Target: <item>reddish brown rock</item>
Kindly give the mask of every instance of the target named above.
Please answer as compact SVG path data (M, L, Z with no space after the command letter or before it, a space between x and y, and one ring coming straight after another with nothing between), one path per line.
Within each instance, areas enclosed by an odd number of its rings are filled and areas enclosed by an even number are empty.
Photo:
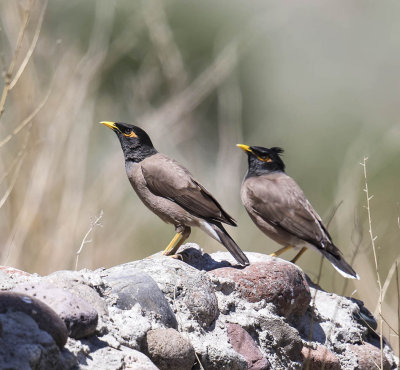
M322 345L317 345L316 349L309 348L303 346L302 353L304 357L303 365L303 369L312 370L318 370L322 369L329 370L340 370L340 363L338 357L326 347Z
M235 351L241 355L245 358L248 364L248 369L255 370L262 370L269 369L270 365L267 359L263 355L255 342L248 332L243 329L240 325L236 324L230 323L227 330L229 341Z
M271 261L254 263L243 269L237 269L230 267L225 267L208 272L216 276L234 281L238 290L243 298L250 302L257 302L263 299L274 304L277 308L279 314L288 317L293 315L298 316L304 314L308 306L311 299L310 290L305 278L304 273L294 265L284 260L273 258Z
M6 266L0 266L0 271L5 273L8 275L28 276L32 275L26 272L12 267Z
M369 343L365 343L361 345L350 345L349 348L352 352L356 354L357 359L358 363L358 369L363 370L374 369L381 368L381 353L380 349L376 347ZM385 355L383 355L383 370L389 370L392 368L390 364Z

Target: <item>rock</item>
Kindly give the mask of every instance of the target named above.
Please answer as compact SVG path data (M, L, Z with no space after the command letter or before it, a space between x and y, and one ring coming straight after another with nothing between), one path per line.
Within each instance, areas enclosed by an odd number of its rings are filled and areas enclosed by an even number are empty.
M216 295L208 277L203 274L196 274L186 284L187 291L183 300L195 320L203 327L208 327L213 323L219 313L218 308L218 303Z
M107 275L103 278L109 283L112 288L112 292L118 296L116 306L123 310L128 310L138 303L144 311L153 315L166 326L176 328L177 324L176 318L168 302L154 280L147 274L134 268L128 264L120 265L118 269L114 268L106 271Z
M297 330L289 325L277 316L276 318L263 318L261 325L262 332L260 336L260 341L265 342L264 346L268 348L273 347L278 351L282 352L292 361L300 361L302 358L302 353L303 343Z
M58 271L48 276L44 277L43 279L49 282L62 289L67 290L73 294L84 300L92 306L97 312L99 316L107 315L107 305L105 301L101 298L99 294L82 275L79 271Z
M68 343L71 350L78 359L79 361L79 370L90 370L94 369L98 370L121 369L144 370L156 370L158 369L150 359L144 354L134 349L121 345L115 346L116 343L105 342L106 337L98 338L94 336L78 341L70 339Z
M16 275L29 276L32 275L24 271L8 266L0 266L0 272L2 272L8 275Z
M227 328L227 332L230 344L231 344L235 351L242 355L247 361L249 370L260 370L269 369L270 365L267 359L265 358L255 342L248 332L245 331L241 326L236 324L230 323Z
M0 313L0 321L3 329L0 339L0 369L67 369L76 364L76 360L72 363L64 361L65 357L61 353L53 337L47 332L41 329L32 316L24 312L13 312L7 309L7 313ZM44 314L40 307L34 303L33 305L40 310L40 314ZM60 324L64 325L60 319Z
M21 284L17 285L13 290L14 292L18 292L32 296L44 302L54 310L65 323L68 330L69 336L77 339L91 335L95 332L98 320L98 315L96 310L88 303L84 300L64 289L59 288L48 282L43 280L37 282Z
M358 367L361 370L375 369L377 368L381 369L381 352L379 348L374 346L369 343L365 343L361 345L350 345L349 348L357 357ZM383 370L388 370L393 369L387 358L385 354L383 354Z
M190 342L177 331L171 328L166 329L162 328L151 330L147 333L146 342L146 351L151 360L162 370L172 369L177 370L190 370L195 362L195 352Z
M198 246L191 244L182 248L184 260L191 264L159 255L107 269L72 271L60 271L47 276L16 274L9 275L0 271L0 289L7 290L4 294L21 295L9 290L16 286L21 286L29 281L30 285L53 284L70 294L65 298L80 297L99 312L99 323L93 335L77 340L71 337L60 351L50 334L51 328L42 330L40 326L53 325L50 313L45 315L46 320L39 325L24 313L6 311L0 319L0 357L16 368L28 368L10 357L13 351L38 368L71 368L107 370L120 368L155 369L157 365L142 352L167 350L167 356L185 357L181 350L187 353L186 368L200 369L200 364L207 370L241 370L267 367L274 369L298 369L304 366L304 359L309 359L312 366L319 368L322 357L326 366L336 367L338 360L342 369L347 370L363 367L371 351L378 353L376 336L363 321L367 315L372 324L374 319L360 302L326 292L309 282L312 299L309 305L298 300L304 290L299 292L298 281L292 276L300 276L300 287L304 276L299 268L287 262L258 253L246 253L254 268L234 269L235 262L227 251L205 255ZM389 345L384 342L385 367L397 368L396 359ZM4 338L11 338L11 343L18 343L9 329L21 322L20 344L13 347L4 344ZM37 301L47 308L64 327L64 344L67 337L67 329L61 319L43 302ZM218 274L221 269L230 272L224 277ZM174 325L179 328L179 332L165 328ZM368 353L360 343L369 343ZM193 349L200 363L194 363ZM291 308L285 304L293 297ZM292 287L293 293L287 294L287 287ZM280 290L286 296L275 297ZM269 302L266 298L270 292L273 296ZM36 300L23 295L30 302ZM163 354L160 361L167 363ZM272 280L265 280L263 274ZM161 330L159 335L151 334ZM234 280L238 277L241 284ZM250 278L246 275L250 271Z
M340 363L338 357L331 351L326 347L322 345L318 344L315 349L303 346L302 353L304 358L303 365L303 369L310 370L318 370L322 369L329 370L340 370Z
M264 299L266 301L274 304L279 314L286 317L297 316L303 315L309 305L311 298L310 291L304 275L301 270L294 265L285 261L274 258L267 262L260 262L254 263L242 269L238 269L226 267L208 272L217 277L233 281L236 285L241 297L250 302L258 302Z
M161 290L174 308L180 308L181 304L187 307L191 315L201 327L205 327L209 325L214 321L218 314L218 303L213 286L207 274L196 269L179 260L174 259L170 257L163 257L157 256L140 261L133 262L128 265L141 270L148 274L154 279Z
M22 293L6 291L2 291L0 294L0 313L13 312L22 312L32 318L37 324L40 329L48 333L54 340L57 345L61 348L67 343L68 333L66 326L57 314L47 305L41 301L35 298Z

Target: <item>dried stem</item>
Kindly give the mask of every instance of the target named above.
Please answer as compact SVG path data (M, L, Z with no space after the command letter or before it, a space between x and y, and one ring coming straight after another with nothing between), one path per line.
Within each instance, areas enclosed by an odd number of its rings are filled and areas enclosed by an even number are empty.
M368 160L368 157L364 157L362 163L360 163L363 167L365 183L364 191L366 195L366 207L368 218L369 232L374 258L375 267L378 287L379 288L378 309L380 329L379 332L380 343L381 355L381 369L383 369L383 324L382 309L383 293L379 271L377 255L375 241L377 237L373 234L371 213L370 202L373 197L373 195L370 196L368 188L367 175L366 161Z
M15 68L16 62L22 43L27 26L30 18L32 5L33 5L33 0L30 0L28 8L24 10L23 18L22 23L14 51L14 54L12 58L8 69L5 78L5 82L2 94L0 101L0 119L5 109L5 105L8 94L10 90L11 78Z
M24 71L35 49L40 33L42 26L45 13L47 6L47 0L45 0L43 5L41 11L35 33L30 46L26 54L24 59L10 84L9 85L9 90L12 90L17 83L19 79Z
M23 128L31 122L42 109L45 105L47 101L48 100L52 90L52 85L50 85L50 87L46 95L31 114L27 117L13 130L12 134L7 135L1 142L0 140L0 148L4 146L6 144L11 140L13 136L17 135Z
M30 137L30 126L29 125L29 129L24 141L24 143L21 149L18 153L16 158L16 168L12 177L9 185L5 193L1 199L0 200L0 209L1 209L7 200L12 191L14 187L22 166L23 160L25 156L29 137ZM5 176L6 176L10 173L11 169L10 167L10 170L6 172L8 173L2 178L2 182L4 180ZM15 162L13 162L13 166L14 164Z
M396 273L396 279L397 297L397 312L398 318L397 316L398 324L397 332L400 333L400 295L399 278L398 263L396 260L396 269L395 267ZM400 356L400 338L398 338L398 356Z
M76 271L78 269L78 265L79 257L83 249L84 245L89 243L93 241L92 240L88 238L90 234L94 229L97 226L102 227L102 225L100 222L100 221L103 216L103 210L101 210L100 214L96 217L94 221L93 220L89 229L82 240L80 247L76 254L76 258L75 269Z

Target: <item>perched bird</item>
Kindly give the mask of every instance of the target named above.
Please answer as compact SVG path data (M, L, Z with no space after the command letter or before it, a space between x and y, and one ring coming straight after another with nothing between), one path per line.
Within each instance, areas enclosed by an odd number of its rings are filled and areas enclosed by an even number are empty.
M280 156L284 149L276 147L270 148L238 144L236 145L248 154L248 170L241 187L241 199L249 215L258 228L275 241L284 246L271 255L275 257L292 248L301 249L291 262L295 262L303 254L307 247L318 251L329 260L338 272L347 278L359 279L358 275L346 261L338 248L334 245L330 236L320 217L313 208L296 182L285 173L285 166Z
M238 262L243 265L249 265L249 260L223 227L222 222L236 227L235 220L227 213L215 199L200 183L196 181L187 169L174 160L160 153L155 149L149 136L144 130L136 126L124 123L103 121L101 123L113 130L119 139L125 159L125 166L127 175L132 186L138 196L146 206L164 221L175 226L176 234L163 252L164 256L174 254L191 233L191 227L195 226L200 228L210 236L225 246Z

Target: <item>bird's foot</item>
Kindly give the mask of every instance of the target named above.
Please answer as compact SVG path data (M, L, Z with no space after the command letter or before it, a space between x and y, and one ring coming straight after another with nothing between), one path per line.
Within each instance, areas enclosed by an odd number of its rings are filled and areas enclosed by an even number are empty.
M179 253L171 255L168 256L175 259L178 259L182 261L184 261L183 255Z

